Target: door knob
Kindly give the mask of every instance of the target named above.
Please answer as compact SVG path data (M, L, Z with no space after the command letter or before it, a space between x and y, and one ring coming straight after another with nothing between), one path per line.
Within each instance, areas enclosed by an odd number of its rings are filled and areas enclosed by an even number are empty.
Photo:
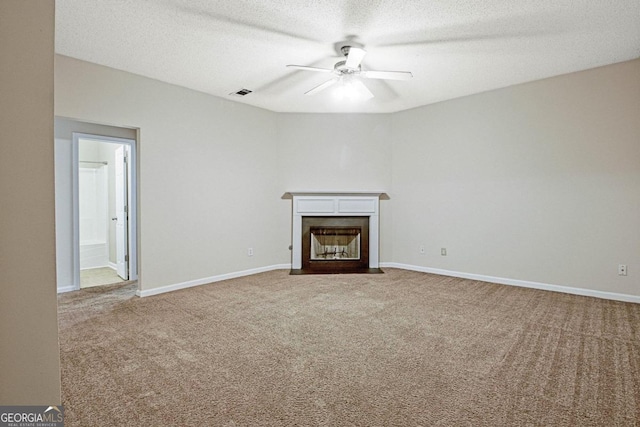
M112 219L110 220L117 221L117 217L112 217L114 218L110 218Z

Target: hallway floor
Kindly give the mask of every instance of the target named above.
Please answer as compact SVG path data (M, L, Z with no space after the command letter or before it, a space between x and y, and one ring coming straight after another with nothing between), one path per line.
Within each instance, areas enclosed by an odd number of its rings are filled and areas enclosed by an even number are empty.
M101 268L97 268L81 270L80 274L81 288L85 288L104 285L125 282L116 272L116 271L108 267L103 267Z

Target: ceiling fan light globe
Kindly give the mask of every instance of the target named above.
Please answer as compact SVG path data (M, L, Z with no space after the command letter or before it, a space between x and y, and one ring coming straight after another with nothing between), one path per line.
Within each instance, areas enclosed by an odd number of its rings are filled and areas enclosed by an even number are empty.
M344 97L348 99L348 100L355 101L358 99L360 94L357 87L351 79L348 79L344 84L342 90Z
M331 91L335 99L339 101L345 100L352 101L365 101L375 97L369 89L360 79L408 80L412 77L412 73L407 71L390 71L362 70L361 62L366 53L363 48L346 45L342 45L341 52L347 58L336 63L332 69L289 64L288 67L306 71L310 71L332 73L336 77L313 88L305 93L305 95L313 95L320 92L337 83L339 83Z

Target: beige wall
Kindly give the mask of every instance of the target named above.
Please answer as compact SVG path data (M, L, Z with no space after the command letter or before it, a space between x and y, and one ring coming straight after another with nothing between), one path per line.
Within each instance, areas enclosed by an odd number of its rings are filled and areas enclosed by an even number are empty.
M640 60L628 62L516 86L398 113L393 116L393 260L401 263L460 272L635 295L640 294ZM617 276L618 264L628 264L628 277ZM440 256L441 247L447 247L448 257ZM419 253L420 244L425 244L425 255Z
M0 201L0 272L0 405L56 405L61 403L57 318L54 219L53 109L54 2L42 1L3 0L0 4L0 100Z
M65 57L56 58L57 114L89 121L140 128L141 250L141 282L144 289L289 262L291 204L279 198L287 190L381 190L389 192L390 200L381 202L381 261L487 276L638 295L639 247L639 107L638 60L480 94L394 114L283 114L275 113ZM629 276L618 277L617 264L628 264ZM248 246L255 248L255 257L246 257ZM440 247L448 248L447 257L440 257Z
M391 181L390 159L391 155L391 122L389 114L283 114L278 114L278 125L277 144L279 165L278 170L280 187L289 190L385 190L389 188Z
M278 170L278 187L285 191L389 191L391 184L391 116L387 114L279 114L277 132ZM380 259L391 260L391 211L392 201L382 200L380 206ZM291 204L288 203L285 210L277 213L277 217L285 221L280 225L288 234L291 224Z
M143 290L229 273L290 262L290 201L280 199L285 191L299 189L355 189L386 190L390 184L390 117L386 115L316 115L278 114L123 72L61 56L56 57L56 114L85 121L140 128L139 155L140 217L140 282ZM389 216L385 216L382 227L390 228ZM254 248L254 257L247 257L248 247Z
M214 97L176 86L65 57L57 56L56 61L56 114L86 121L140 129L138 145L139 155L139 229L140 233L139 274L142 291L169 285L289 262L288 235L283 234L273 213L287 203L280 199L283 191L277 185L277 157L275 149L276 113ZM247 257L248 247L254 248L254 257Z

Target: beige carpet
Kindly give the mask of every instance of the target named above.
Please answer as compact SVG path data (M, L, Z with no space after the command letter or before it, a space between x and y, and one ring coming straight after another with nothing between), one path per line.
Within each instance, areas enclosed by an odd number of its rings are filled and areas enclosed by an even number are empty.
M59 296L63 396L68 426L561 426L640 426L640 305L493 284L386 268L383 275L323 275L289 276L287 271L276 271L141 299L134 296L132 285L92 288Z

